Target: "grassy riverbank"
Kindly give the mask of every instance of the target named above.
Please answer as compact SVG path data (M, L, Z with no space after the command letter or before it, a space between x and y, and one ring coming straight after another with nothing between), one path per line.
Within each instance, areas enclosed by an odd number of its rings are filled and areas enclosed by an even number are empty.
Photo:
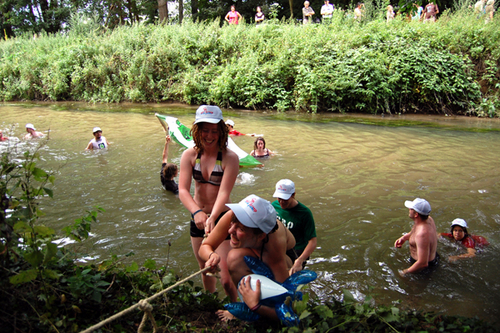
M98 26L75 21L71 31L66 35L17 38L0 42L0 99L5 101L22 100L68 100L98 102L145 102L174 101L192 104L211 103L226 107L289 110L382 113L414 113L469 114L483 116L496 116L500 106L499 97L500 19L486 24L468 12L444 13L434 25L396 20L388 24L382 19L359 23L347 19L338 11L331 25L302 26L284 22L270 21L264 26L245 25L220 27L219 22L176 25L137 25L104 32Z

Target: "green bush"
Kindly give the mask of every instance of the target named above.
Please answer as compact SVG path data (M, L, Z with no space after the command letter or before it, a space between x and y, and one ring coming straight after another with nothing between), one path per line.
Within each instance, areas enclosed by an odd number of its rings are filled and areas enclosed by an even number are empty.
M370 4L370 17L361 22L356 22L337 11L330 25L317 24L306 26L272 20L261 26L244 24L220 27L219 21L196 23L186 22L181 25L147 25L121 26L112 31L101 30L93 23L78 24L79 17L74 17L72 28L68 34L55 36L42 35L35 39L27 36L0 42L0 100L72 100L96 102L146 102L177 101L191 104L212 103L227 107L286 110L385 113L419 112L473 114L480 116L497 116L500 48L500 31L497 18L488 24L476 19L468 10L443 13L436 23L407 22L398 18L388 23L379 12L380 2ZM489 104L486 114L484 98Z

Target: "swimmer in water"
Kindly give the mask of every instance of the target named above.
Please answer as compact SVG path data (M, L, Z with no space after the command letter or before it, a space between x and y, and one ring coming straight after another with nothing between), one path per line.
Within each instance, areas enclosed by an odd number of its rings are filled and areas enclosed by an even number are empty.
M468 252L460 255L451 256L447 257L450 262L454 262L459 259L471 258L475 257L476 253L476 247L483 247L489 245L489 242L484 237L480 236L473 235L469 235L467 229L468 226L466 221L462 219L458 218L452 221L451 226L451 233L438 233L438 237L446 238L452 240L465 246Z

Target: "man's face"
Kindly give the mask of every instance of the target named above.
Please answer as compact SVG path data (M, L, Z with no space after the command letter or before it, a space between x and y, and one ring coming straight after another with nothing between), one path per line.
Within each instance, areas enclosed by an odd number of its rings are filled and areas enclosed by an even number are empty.
M416 214L419 214L413 209L409 209L409 217L412 219L416 218Z
M295 197L294 196L293 194L288 200L283 200L285 199L278 198L278 202L279 202L281 208L284 209L288 209L293 208L292 205L294 202L294 200L291 200Z
M102 133L102 131L98 131L94 133L95 138L98 139L101 137Z

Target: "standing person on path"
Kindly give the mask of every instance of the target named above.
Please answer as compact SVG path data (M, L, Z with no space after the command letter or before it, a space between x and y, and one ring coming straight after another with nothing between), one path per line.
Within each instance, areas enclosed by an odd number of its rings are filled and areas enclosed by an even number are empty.
M106 138L102 135L102 130L98 127L94 127L93 130L94 139L91 140L86 148L86 150L100 149L108 148L109 144L109 143Z
M295 199L295 186L294 182L288 179L282 179L276 185L276 189L273 196L279 199L271 204L276 210L278 220L284 224L291 232L294 236L296 241L295 250L295 255L289 251L287 253L294 263L290 271L290 275L305 268L308 259L315 249L317 245L317 239L314 219L311 210Z
M436 267L439 263L439 255L437 252L437 236L436 227L433 219L429 215L431 211L431 206L425 199L417 198L412 201L405 201L405 205L409 210L409 217L415 222L410 232L397 239L393 245L397 248L401 248L405 241L409 241L410 251L410 262L413 264L408 268L398 272L404 277L407 273L414 273L421 272L427 268Z
M265 18L265 16L263 12L262 11L260 6L257 6L256 8L255 21L256 25L258 25L262 24Z
M435 22L436 20L436 15L439 13L439 9L437 5L432 2L431 2L425 6L425 15L424 22Z
M241 21L242 17L235 9L235 6L233 5L232 4L231 9L227 14L226 13L225 20L230 24L238 25L240 19Z
M304 4L304 6L302 10L303 14L303 24L310 24L312 21L312 17L315 13L313 9L310 6L310 5L309 1L305 1Z
M329 3L329 0L325 0L324 3L324 4L321 8L320 14L321 14L323 19L323 23L331 23L333 15L334 7L333 5Z
M182 203L191 214L190 232L192 248L201 270L205 267L205 261L199 257L199 249L205 236L211 232L217 222L228 209L226 204L231 202L229 198L239 170L239 160L237 155L227 148L228 129L224 122L221 109L216 106L202 105L197 109L195 121L191 131L195 146L184 151L181 158L179 181L179 197ZM216 249L221 258L221 282L227 295L236 295L236 289L230 278L226 262L227 254L230 249L229 241L227 239ZM216 278L203 273L202 277L204 289L210 292L216 292ZM190 193L192 178L195 182L194 197Z
M169 135L166 135L164 148L162 156L162 168L160 174L161 183L165 190L171 191L175 194L179 194L178 185L174 179L178 174L178 166L172 163L168 163L168 149L171 138Z

